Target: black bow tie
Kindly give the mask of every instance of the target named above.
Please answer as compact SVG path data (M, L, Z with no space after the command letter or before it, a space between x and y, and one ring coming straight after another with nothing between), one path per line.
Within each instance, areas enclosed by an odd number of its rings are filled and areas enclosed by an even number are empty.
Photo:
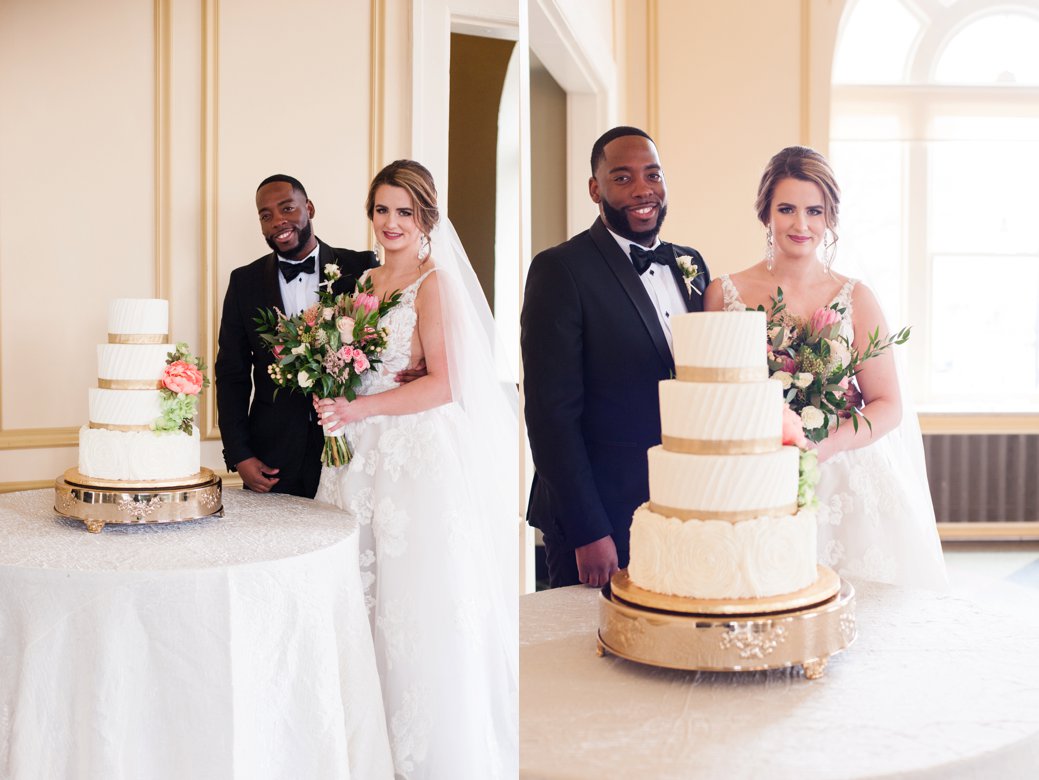
M652 263L668 266L675 264L675 255L671 244L662 241L655 249L650 250L633 243L630 248L631 259L635 269L641 277Z
M301 273L312 274L315 270L315 258L313 255L301 262L294 262L283 260L279 260L279 268L287 283L291 282Z

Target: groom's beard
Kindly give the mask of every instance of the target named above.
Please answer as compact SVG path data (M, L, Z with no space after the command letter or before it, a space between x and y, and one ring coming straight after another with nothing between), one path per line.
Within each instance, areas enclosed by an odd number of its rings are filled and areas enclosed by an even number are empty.
M666 203L661 205L656 222L652 230L640 232L634 231L630 226L625 210L612 207L605 198L601 198L600 203L603 210L603 214L607 224L614 233L641 245L649 245L654 241L659 232L667 213Z
M312 223L308 219L306 225L298 229L299 240L296 246L290 250L282 252L271 237L265 237L265 240L269 247L277 254L286 259L292 259L302 251L311 238L313 233Z

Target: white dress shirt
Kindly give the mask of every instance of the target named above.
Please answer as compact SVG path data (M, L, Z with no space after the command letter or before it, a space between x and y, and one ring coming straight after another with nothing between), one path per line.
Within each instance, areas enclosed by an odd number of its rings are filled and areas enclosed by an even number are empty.
M639 277L653 305L670 350L673 355L672 334L670 324L670 316L687 312L687 304L671 270L667 267L656 263L651 263L649 269ZM632 241L618 235L607 228L630 262ZM660 243L659 239L649 249L655 249Z
M318 302L318 292L322 269L318 257L320 244L310 254L298 261L289 260L276 254L279 265L278 275L282 299L285 308L284 313L289 316L293 316ZM280 269L280 262L301 263L311 256L315 258L315 273L300 273L291 282L287 282Z

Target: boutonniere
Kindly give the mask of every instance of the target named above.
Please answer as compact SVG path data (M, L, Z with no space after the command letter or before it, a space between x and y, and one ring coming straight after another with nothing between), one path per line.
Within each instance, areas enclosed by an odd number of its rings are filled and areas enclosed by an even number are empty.
M700 294L699 288L694 288L693 283L696 278L702 274L698 265L692 262L693 258L687 255L678 255L676 259L677 266L684 280L688 292L691 294L694 289Z

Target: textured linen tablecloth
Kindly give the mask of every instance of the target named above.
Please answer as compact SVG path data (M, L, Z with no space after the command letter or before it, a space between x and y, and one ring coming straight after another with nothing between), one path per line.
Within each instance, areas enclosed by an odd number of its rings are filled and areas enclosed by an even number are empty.
M336 508L299 498L225 490L225 517L159 526L107 526L100 535L86 532L82 523L57 517L51 489L0 496L0 777L14 780L119 778L137 779L390 778L392 769L372 641L359 574L357 528Z
M797 669L737 674L681 672L653 668L595 654L599 591L580 586L521 597L521 778L631 778L839 780L845 778L902 778L946 780L1031 780L1039 777L1039 628L1033 616L997 614L962 598L857 582L858 638L850 648L831 659L824 678L808 682Z

